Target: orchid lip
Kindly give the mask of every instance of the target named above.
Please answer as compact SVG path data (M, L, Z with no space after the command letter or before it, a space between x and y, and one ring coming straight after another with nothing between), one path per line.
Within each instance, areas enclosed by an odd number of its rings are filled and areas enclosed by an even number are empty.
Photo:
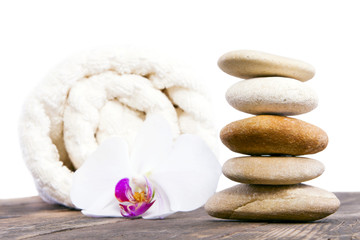
M119 202L120 212L123 217L131 218L135 218L140 216L143 214L154 204L155 200L153 200L155 195L155 191L153 190L152 186L149 181L146 177L144 177L145 181L145 185L137 183L135 187L138 191L134 192L130 185L130 181L129 178L124 178L120 180L117 184L115 188L115 196Z

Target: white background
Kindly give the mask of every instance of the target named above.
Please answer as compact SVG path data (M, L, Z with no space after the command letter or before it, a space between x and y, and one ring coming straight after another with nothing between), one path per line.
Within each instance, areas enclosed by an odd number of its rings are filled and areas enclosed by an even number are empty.
M25 0L21 1L0 1L0 106L1 112L0 135L0 198L10 198L28 196L36 194L32 179L23 162L19 145L17 127L22 105L26 96L55 65L74 53L99 46L110 45L132 45L158 49L193 67L207 84L214 103L215 119L218 130L229 122L250 116L235 110L227 104L224 95L227 88L236 82L236 78L227 75L217 68L217 59L225 52L237 49L254 49L307 61L315 66L317 72L315 78L305 83L317 90L320 100L319 107L310 113L297 117L320 127L328 133L330 141L327 149L311 157L322 161L326 167L325 173L317 179L308 183L333 191L359 191L360 178L359 174L360 162L358 151L360 147L359 107L360 99L359 87L360 51L360 16L357 1L255 1L184 1L93 1L89 0L83 1L70 0L56 1ZM221 165L229 158L237 155L221 145L219 139ZM234 184L222 177L218 189L222 189Z

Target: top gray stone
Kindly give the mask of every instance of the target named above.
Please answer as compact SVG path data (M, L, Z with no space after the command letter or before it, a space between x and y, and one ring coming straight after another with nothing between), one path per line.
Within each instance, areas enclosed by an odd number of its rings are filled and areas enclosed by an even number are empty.
M315 74L315 70L313 66L302 61L284 57L258 51L246 50L238 50L229 52L220 57L218 61L218 66L225 72L233 76L245 79L260 77L280 76L283 77L293 78L304 82L312 78Z

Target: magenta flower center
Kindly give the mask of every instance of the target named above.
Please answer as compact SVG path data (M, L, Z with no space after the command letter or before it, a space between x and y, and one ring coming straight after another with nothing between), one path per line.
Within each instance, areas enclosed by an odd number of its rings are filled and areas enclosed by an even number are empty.
M133 191L130 185L130 179L126 178L121 179L117 184L115 188L115 196L119 202L120 210L121 214L125 217L132 218L138 217L145 213L153 204L156 201L152 199L155 197L155 192L146 177L144 177L146 183L142 184L138 183L135 187L138 191Z

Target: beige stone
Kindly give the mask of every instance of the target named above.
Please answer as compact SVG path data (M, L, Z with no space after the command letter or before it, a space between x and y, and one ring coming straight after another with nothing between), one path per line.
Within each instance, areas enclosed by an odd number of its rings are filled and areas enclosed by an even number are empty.
M325 167L321 162L314 159L301 157L236 157L225 162L222 169L224 175L228 178L234 181L243 183L252 184L279 185L283 185L296 184L313 179L321 175L324 171Z
M293 115L297 115L309 112L317 107L318 103L318 98L316 92L313 90L306 84L294 79L279 77L267 77L265 78L257 78L241 81L231 86L226 93L226 99L231 106L240 111L256 115L263 114L287 115L285 116Z
M258 51L246 50L238 50L229 52L220 57L218 61L218 65L222 70L230 75L246 79L258 77L279 76L293 78L302 81L306 81L312 78L315 74L315 70L313 66L302 61L284 57Z
M298 155L313 154L321 151L326 148L328 141L327 134L320 128L295 118L281 116L267 115L259 115L230 123L221 130L220 137L225 146L235 152L252 155Z
M335 212L340 207L340 202L333 193L312 186L301 184L295 185L277 186L255 185L240 184L217 193L211 197L205 205L205 209L209 215L219 218L245 220L268 221L314 221L325 217Z

